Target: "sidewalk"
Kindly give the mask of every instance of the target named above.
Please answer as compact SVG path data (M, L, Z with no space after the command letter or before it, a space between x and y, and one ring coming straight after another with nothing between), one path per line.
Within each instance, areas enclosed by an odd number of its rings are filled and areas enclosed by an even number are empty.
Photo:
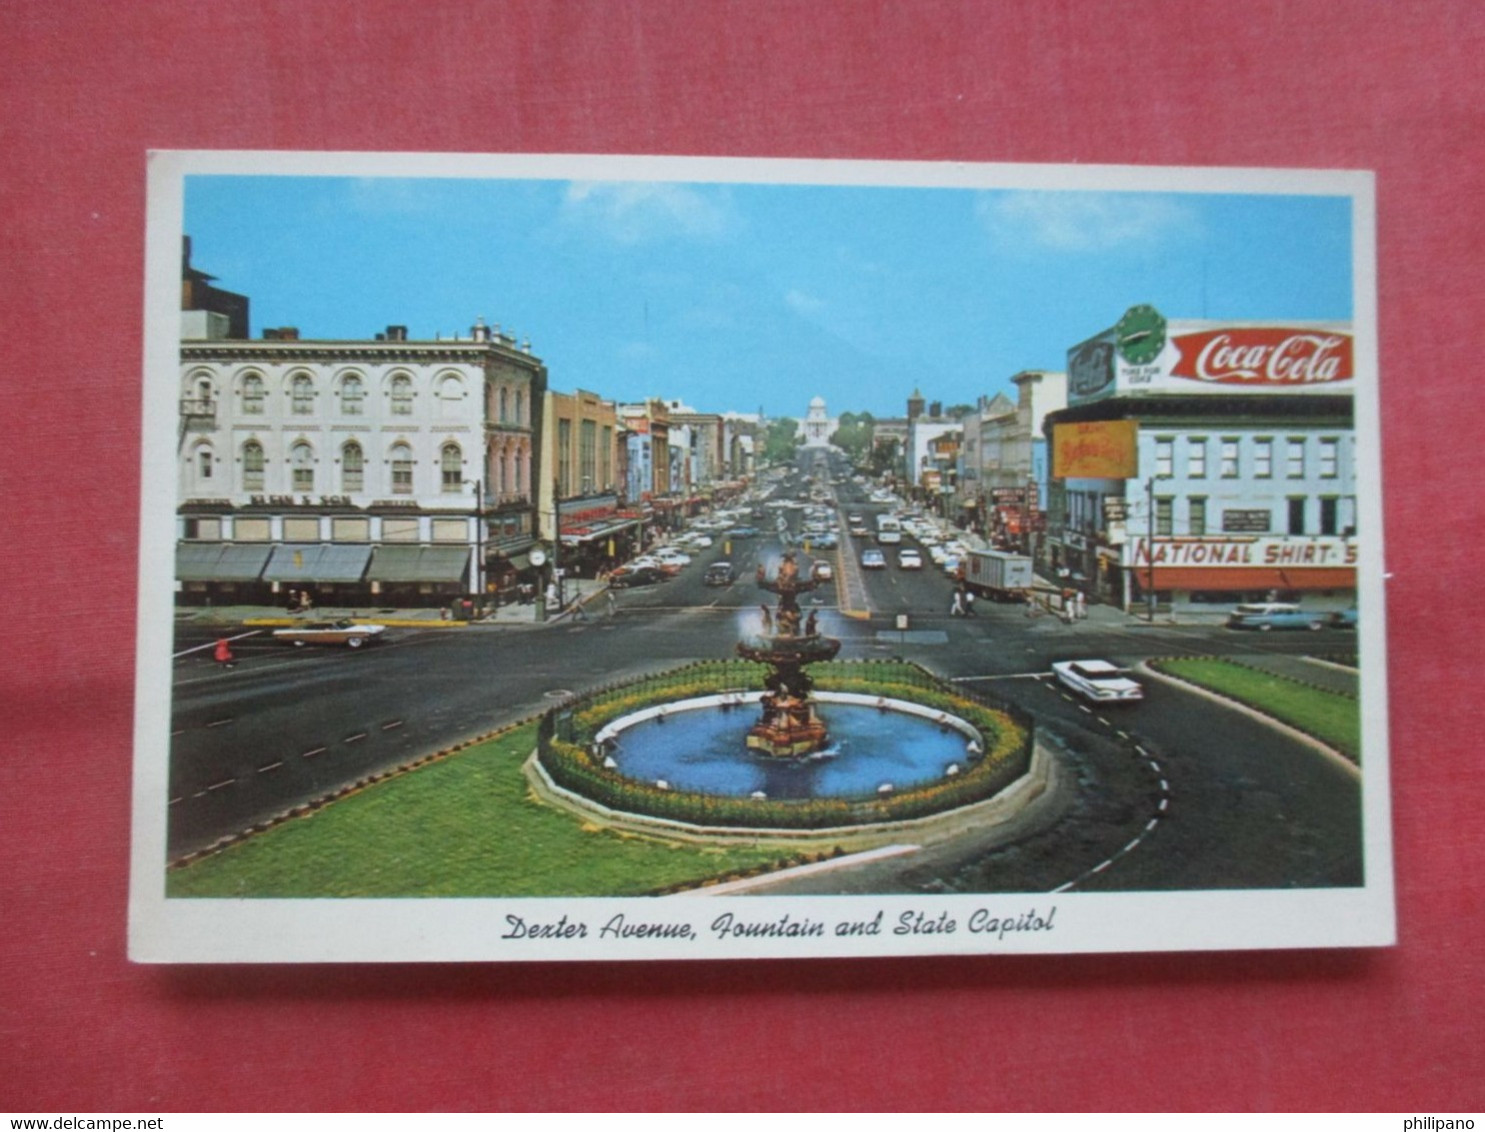
M349 619L359 622L381 624L394 628L459 629L504 626L538 625L538 603L512 604L491 608L484 617L471 621L461 620L439 607L398 608L383 606L317 606L304 613L291 613L282 607L246 605L195 607L177 607L174 612L176 622L188 621L205 624L241 624L271 626L290 626L308 621ZM546 609L547 624L572 618L580 604L587 606L607 589L607 585L592 579L567 579L564 588L565 606L560 610Z

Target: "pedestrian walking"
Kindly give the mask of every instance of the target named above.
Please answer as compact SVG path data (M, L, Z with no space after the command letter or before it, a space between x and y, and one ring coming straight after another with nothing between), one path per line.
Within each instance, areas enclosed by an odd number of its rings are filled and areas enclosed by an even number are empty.
M964 616L963 595L959 589L955 589L953 593L950 610L949 611L950 616Z
M214 658L219 667L226 668L231 668L235 666L235 661L230 642L227 638L219 638L216 643L214 651Z
M1086 595L1080 590L1075 596L1074 600L1075 604L1075 616L1077 620L1086 619L1087 613Z
M615 597L611 588L605 591L607 615L612 618L616 613L617 608Z

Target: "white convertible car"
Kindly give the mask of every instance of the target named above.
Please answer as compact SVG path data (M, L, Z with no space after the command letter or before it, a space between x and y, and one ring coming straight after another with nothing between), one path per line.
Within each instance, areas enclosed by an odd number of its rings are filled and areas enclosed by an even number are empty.
M1058 681L1076 693L1094 702L1107 703L1122 703L1137 702L1143 699L1143 690L1140 684L1128 677L1123 670L1105 660L1076 660L1053 663L1052 670Z

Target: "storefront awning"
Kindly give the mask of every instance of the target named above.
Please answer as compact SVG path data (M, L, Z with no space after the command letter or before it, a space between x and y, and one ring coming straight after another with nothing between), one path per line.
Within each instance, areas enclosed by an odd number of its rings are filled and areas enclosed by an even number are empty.
M271 547L264 545L235 545L216 543L188 543L177 546L176 563L176 578L182 581L251 582L258 580L269 557Z
M1240 591L1273 590L1306 591L1356 589L1355 567L1312 568L1228 567L1157 567L1154 571L1153 589L1157 590ZM1135 566L1131 572L1142 585L1148 585L1149 569Z
M429 582L434 583L461 582L466 576L470 555L468 546L381 546L374 549L366 580L387 583Z
M563 544L576 545L596 541L637 525L638 520L626 519L606 523L565 528L562 533Z
M365 574L373 549L368 546L334 545L305 545L285 544L273 547L272 555L262 575L265 581L324 583L359 583Z

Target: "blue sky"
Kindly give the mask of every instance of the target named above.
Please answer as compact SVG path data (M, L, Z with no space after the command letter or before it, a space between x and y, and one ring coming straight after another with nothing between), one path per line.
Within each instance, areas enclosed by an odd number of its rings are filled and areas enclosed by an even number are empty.
M1150 302L1171 319L1349 320L1352 316L1350 201L1344 197L875 188L773 185L192 175L186 179L185 231L193 238L193 264L251 299L254 337L266 326L294 325L309 338L369 338L388 324L406 324L412 338L467 334L477 316L530 340L557 390L590 389L612 399L678 398L706 411L738 410L800 416L812 395L825 397L833 415L847 409L899 416L912 389L950 405L1010 388L1008 377L1023 369L1064 369L1067 348L1110 325L1131 305Z

